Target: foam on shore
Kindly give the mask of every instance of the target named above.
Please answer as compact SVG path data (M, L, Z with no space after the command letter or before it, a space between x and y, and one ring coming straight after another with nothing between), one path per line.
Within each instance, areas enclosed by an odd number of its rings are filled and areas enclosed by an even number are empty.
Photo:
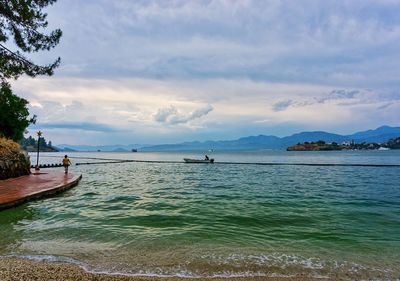
M202 280L223 281L233 280L238 281L242 280L273 281L287 281L296 280L300 281L317 280L336 280L329 278L322 277L290 276L279 276L272 274L269 276L250 276L245 273L232 276L228 275L224 275L208 277L197 277L181 275L181 276L158 275L149 273L125 274L117 272L110 273L106 272L91 271L87 265L73 259L65 258L58 258L51 256L26 256L22 257L9 256L0 258L0 280L4 281L19 280L75 280L90 281L94 280L105 281L123 281L140 280L144 281L159 280L172 281L184 279L192 279L198 281Z

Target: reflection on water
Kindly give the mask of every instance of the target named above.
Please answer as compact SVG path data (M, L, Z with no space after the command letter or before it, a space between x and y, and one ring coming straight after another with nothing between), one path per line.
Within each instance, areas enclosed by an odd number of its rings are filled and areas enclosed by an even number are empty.
M24 233L25 227L27 222L35 220L36 215L35 213L35 209L28 206L21 206L11 209L7 209L0 212L0 254L12 252L16 248L22 243L22 238Z
M400 244L400 211L399 168L218 165L124 163L116 164L72 167L73 173L83 173L83 179L77 187L59 196L29 203L21 207L0 213L0 254L47 255L68 257L86 263L89 269L131 273L148 273L197 276L230 275L298 274L305 273L314 276L343 276L370 278L399 276ZM361 163L400 163L400 153L391 151L376 152L335 152L304 154L280 152L219 154L213 157L221 161L236 160L242 162L255 158L259 161L278 162ZM197 155L178 153L76 153L75 156L129 159L133 157L151 160L176 160ZM41 161L54 163L54 154L44 154ZM72 158L73 162L89 160Z

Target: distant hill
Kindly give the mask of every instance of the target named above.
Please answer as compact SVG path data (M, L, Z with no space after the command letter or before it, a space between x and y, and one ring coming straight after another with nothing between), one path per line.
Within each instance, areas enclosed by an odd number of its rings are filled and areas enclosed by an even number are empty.
M128 150L121 148L117 148L112 151L114 152L128 152Z
M266 146L271 149L280 149L281 147L278 137L274 136L268 136L261 135L257 136L253 136L241 138L237 140L217 141L212 141L200 142L196 141L192 142L186 142L178 144L171 144L159 145L144 147L140 150L145 151L162 151L203 150L207 150L211 149L218 150L246 150L250 149L254 150L265 149Z
M298 143L311 142L315 142L322 140L328 143L335 142L339 143L353 141L356 143L368 142L369 143L383 143L400 136L400 127L383 126L373 130L359 132L349 135L342 135L321 131L304 132L293 134L293 135L281 138L274 136L268 136L264 135L244 137L236 140L215 141L197 142L186 142L178 144L169 144L150 146L141 148L142 151L177 151L200 150L205 151L210 149L222 151L247 150L261 150L266 149L281 150Z
M382 143L387 141L390 139L396 138L400 136L400 127L399 127L382 126L374 130L369 130L360 132L347 136L348 137L354 139L357 143L366 142L373 143L371 142Z
M73 145L63 144L59 144L55 146L61 151L71 151L92 152L100 151L107 152L125 152L130 151L133 149L139 149L144 146L149 146L147 145L134 144L126 145L104 145L100 146L82 145Z
M339 143L353 141L356 143L368 142L369 143L383 143L389 140L400 137L400 127L382 126L376 129L358 132L350 135L342 135L321 131L303 132L294 134L290 136L279 138L281 137L263 135L243 137L235 140L207 141L201 142L197 141L174 144L146 145L141 144L119 145L89 146L91 145L73 145L61 144L56 146L61 150L68 151L109 151L119 152L130 151L133 149L138 149L138 151L206 151L211 149L219 151L260 150L286 150L287 147L300 143L309 142L316 142L320 140L324 141L328 143L335 142Z
M319 131L316 131L312 132L305 132L294 134L290 136L281 138L282 147L286 149L289 146L291 146L298 143L309 142L315 142L321 140L322 140L328 143L333 142L335 142L340 143L345 141L350 140L348 136L346 136Z
M66 147L62 149L59 148L60 151L67 152L75 152L76 150Z

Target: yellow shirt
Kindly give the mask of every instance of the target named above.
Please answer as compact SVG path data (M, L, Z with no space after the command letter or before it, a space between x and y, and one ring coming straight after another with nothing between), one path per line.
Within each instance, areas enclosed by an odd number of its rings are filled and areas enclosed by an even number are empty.
M63 158L63 166L69 166L70 162L69 158Z

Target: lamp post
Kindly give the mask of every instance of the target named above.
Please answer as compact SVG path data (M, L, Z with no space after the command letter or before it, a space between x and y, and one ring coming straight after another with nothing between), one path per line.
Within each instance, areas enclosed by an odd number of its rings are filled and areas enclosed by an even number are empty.
M41 135L42 137L42 133L43 132L39 131L37 133L38 138L37 153L37 163L35 169L36 170L40 170L39 167L39 153L40 139Z

